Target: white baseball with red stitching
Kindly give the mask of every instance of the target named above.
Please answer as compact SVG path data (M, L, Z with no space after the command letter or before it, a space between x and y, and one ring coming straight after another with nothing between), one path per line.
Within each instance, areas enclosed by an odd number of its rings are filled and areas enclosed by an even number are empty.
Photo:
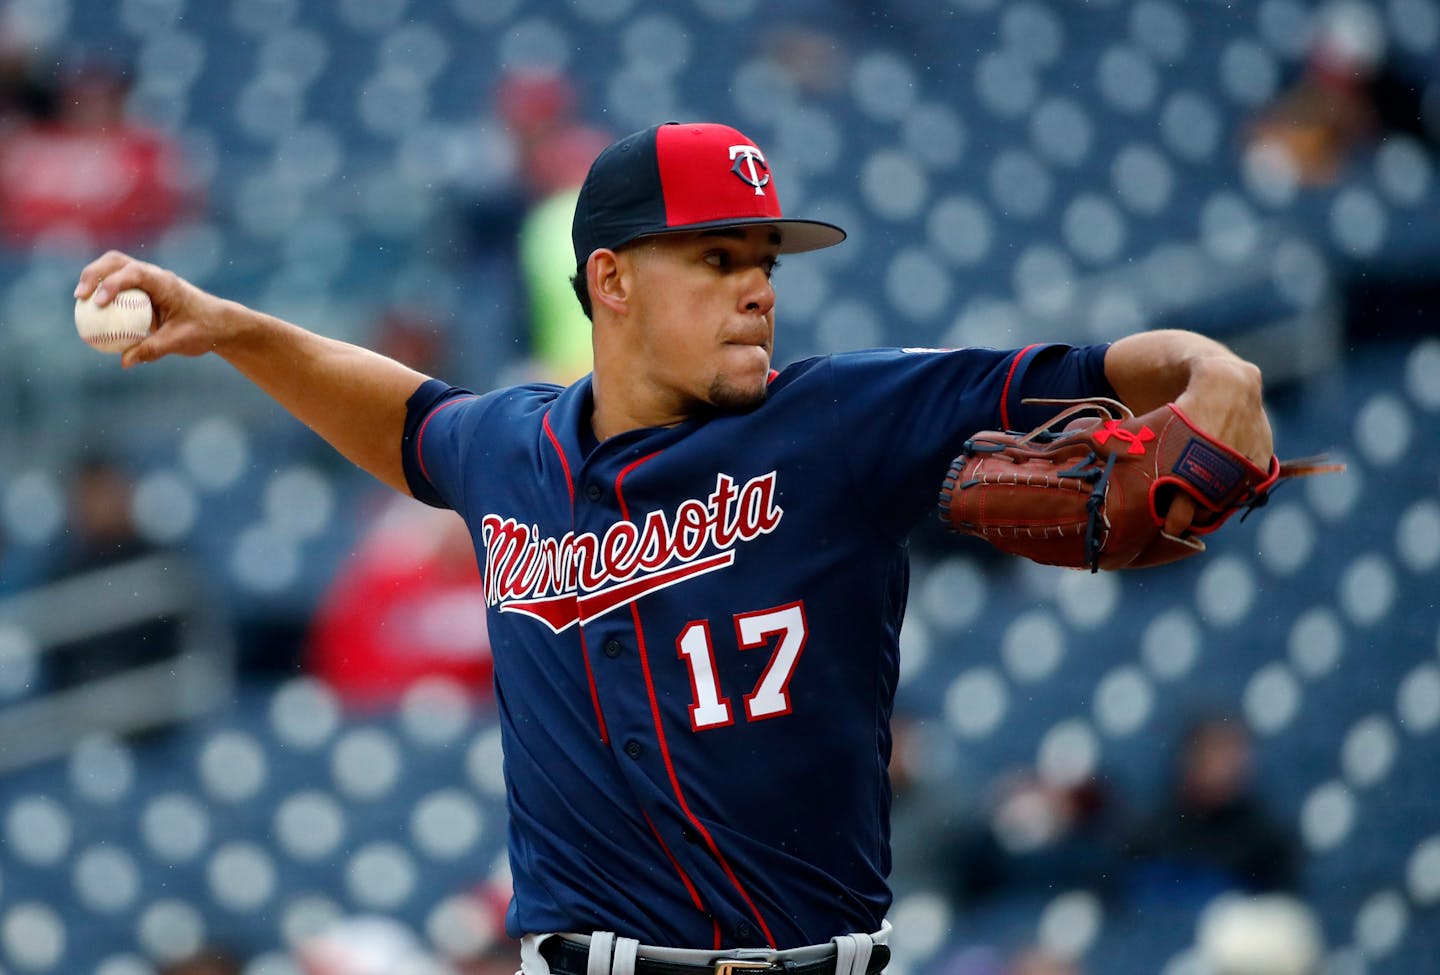
M90 298L75 301L75 324L80 337L96 350L108 353L122 353L148 336L152 318L152 306L148 294L138 289L127 289L116 295L107 306L96 306Z

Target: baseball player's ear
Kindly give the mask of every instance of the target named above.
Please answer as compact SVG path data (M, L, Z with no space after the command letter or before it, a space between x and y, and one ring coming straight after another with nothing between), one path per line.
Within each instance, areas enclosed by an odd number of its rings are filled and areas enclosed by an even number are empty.
M587 261L586 270L591 299L594 306L603 306L618 314L623 314L627 307L631 279L618 255L612 250L602 248L593 252Z

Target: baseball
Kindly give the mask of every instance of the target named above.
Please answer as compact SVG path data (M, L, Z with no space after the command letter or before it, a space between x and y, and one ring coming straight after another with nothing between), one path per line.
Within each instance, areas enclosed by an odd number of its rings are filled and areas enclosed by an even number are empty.
M78 334L85 342L98 351L109 353L122 353L148 336L152 318L152 305L147 293L138 289L126 289L115 296L108 305L102 307L93 304L92 297L75 301L75 321Z

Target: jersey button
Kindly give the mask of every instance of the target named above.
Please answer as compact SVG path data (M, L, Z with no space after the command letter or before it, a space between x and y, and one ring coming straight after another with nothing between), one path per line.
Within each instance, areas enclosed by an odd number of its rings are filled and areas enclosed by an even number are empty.
M586 489L586 496L590 501L595 502L601 499L603 492L600 486L594 483L590 483Z
M740 921L736 928L736 937L741 940L745 940L750 938L752 934L751 926L746 921Z
M643 752L643 746L639 741L632 739L627 741L623 748L625 752L631 759L638 759Z
M617 658L623 651L623 646L618 640L610 639L605 642L603 649L605 656L612 659Z

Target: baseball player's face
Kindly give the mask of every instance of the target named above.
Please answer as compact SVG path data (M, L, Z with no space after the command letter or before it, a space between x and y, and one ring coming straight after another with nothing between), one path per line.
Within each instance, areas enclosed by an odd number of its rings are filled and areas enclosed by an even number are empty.
M779 252L779 234L773 227L760 226L661 236L644 241L635 249L635 268L638 276L636 336L654 377L686 401L728 409L745 409L760 404L765 396L773 349L775 293L770 279Z

